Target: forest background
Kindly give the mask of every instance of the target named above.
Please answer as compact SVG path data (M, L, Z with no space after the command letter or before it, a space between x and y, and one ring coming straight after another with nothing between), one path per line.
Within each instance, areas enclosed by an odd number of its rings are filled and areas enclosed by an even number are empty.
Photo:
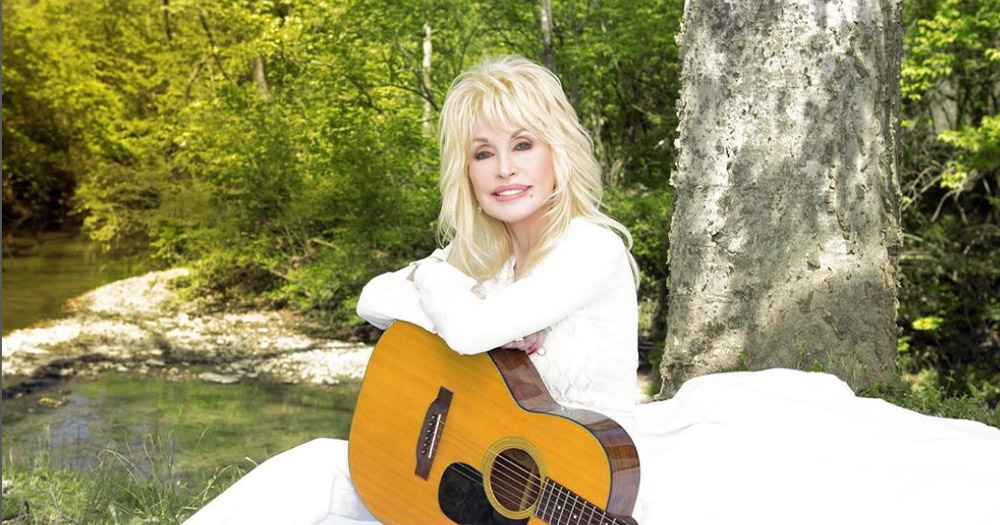
M372 337L353 312L358 292L368 278L430 253L435 244L434 225L438 204L435 117L452 78L487 54L515 53L551 63L593 139L606 178L608 211L632 231L641 274L643 360L656 365L666 322L667 235L673 198L668 176L674 167L679 66L676 42L684 2L639 0L553 1L548 32L538 2L439 0L372 1L14 0L3 3L3 247L14 236L55 229L79 229L108 246L144 246L162 267L185 265L196 270L186 284L190 293L210 296L231 305L293 307L344 333ZM899 364L904 375L934 384L950 395L974 395L994 406L1000 401L1000 278L1000 0L904 0L905 40L900 168L904 236L899 302Z
M673 194L668 180L675 166L680 63L676 41L684 4L682 0L542 0L538 1L350 0L12 0L3 2L3 256L17 255L16 239L54 230L81 231L110 250L130 249L151 255L156 267L192 267L191 277L181 280L185 293L231 309L289 308L303 312L338 336L371 339L376 335L353 314L358 291L369 278L428 254L435 246L434 225L438 205L435 117L452 78L487 55L517 53L552 65L593 139L605 176L608 211L631 230L641 271L641 357L655 372L667 321L668 234ZM1000 372L1000 0L903 0L905 29L899 166L904 242L900 260L898 364L903 377L925 392L910 398L869 391L923 412L997 422ZM239 467L179 483L171 439L154 437L135 458L104 450L121 466L79 475L50 467L44 452L26 468L4 449L4 519L17 523L179 521L240 476ZM226 435L213 428L218 449L231 448ZM329 392L307 394L328 406Z

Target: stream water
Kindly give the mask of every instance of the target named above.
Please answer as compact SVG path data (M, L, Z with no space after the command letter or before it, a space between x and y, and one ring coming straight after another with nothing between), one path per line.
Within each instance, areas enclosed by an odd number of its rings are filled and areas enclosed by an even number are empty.
M142 254L129 254L109 252L79 234L67 232L46 232L31 238L18 238L6 249L2 261L2 327L4 336L13 330L27 327L41 320L59 318L65 313L63 308L65 301L108 282L138 274L148 269L150 264Z
M2 405L2 439L4 463L30 464L44 459L52 468L89 469L108 455L121 454L139 466L167 462L177 476L204 478L223 466L236 465L248 470L259 461L315 437L346 437L359 386L356 382L338 385L299 385L245 380L237 384L219 385L196 380L172 381L160 370L144 374L107 371L92 378L72 378L24 395L11 395L5 390ZM108 254L92 243L72 234L45 234L33 240L21 241L13 256L3 257L3 337L14 330L66 315L62 307L66 300L103 284L146 271L150 265L142 257Z

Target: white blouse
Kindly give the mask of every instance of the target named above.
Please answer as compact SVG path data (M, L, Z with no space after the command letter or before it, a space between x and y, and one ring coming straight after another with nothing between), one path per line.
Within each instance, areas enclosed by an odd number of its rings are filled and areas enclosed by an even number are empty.
M627 251L621 239L613 231L579 217L572 221L554 249L527 275L514 281L512 258L495 278L478 286L475 280L444 261L448 252L441 250L417 263L412 282L408 278L414 265L376 277L364 288L358 302L358 315L384 330L394 319L406 320L440 335L454 351L465 354L482 353L545 328L550 330L541 349L530 357L554 399L565 406L595 410L611 417L628 429L632 425L637 367L637 307L635 287Z

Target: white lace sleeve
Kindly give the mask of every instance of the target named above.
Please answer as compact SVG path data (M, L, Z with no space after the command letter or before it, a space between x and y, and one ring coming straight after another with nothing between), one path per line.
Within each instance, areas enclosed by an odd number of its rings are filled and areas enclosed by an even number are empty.
M630 265L623 242L612 231L582 220L577 220L571 225L557 246L530 274L482 299L471 291L475 281L445 262L421 265L415 273L414 281L423 310L452 349L464 354L485 352L518 338L549 327L598 298L608 287L613 286L617 275Z

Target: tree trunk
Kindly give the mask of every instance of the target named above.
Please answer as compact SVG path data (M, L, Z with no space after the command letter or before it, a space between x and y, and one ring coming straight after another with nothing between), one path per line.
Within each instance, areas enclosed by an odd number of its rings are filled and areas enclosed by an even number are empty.
M671 396L686 379L711 372L778 367L823 370L834 373L856 388L889 383L896 377L896 291L900 243L897 147L902 26L900 0L775 0L731 3L714 0L688 0L679 39L682 56L678 165L671 179L676 191L670 237L670 294L668 328L661 370L664 379L661 397Z
M423 27L425 35L423 43L422 78L422 90L424 94L423 120L422 124L424 133L429 136L433 134L432 120L433 122L433 107L430 100L431 94L432 38L432 30L429 24L425 23Z
M168 43L172 41L172 31L170 21L169 13L170 7L169 0L162 0L163 7L162 12L163 23L166 39Z
M270 97L270 93L268 83L267 83L263 60L258 57L252 58L252 72L251 74L253 81L257 86L262 98L267 101Z
M542 52L543 65L551 71L555 71L554 64L552 32L552 23L551 0L541 0L541 4L540 8L541 14Z

